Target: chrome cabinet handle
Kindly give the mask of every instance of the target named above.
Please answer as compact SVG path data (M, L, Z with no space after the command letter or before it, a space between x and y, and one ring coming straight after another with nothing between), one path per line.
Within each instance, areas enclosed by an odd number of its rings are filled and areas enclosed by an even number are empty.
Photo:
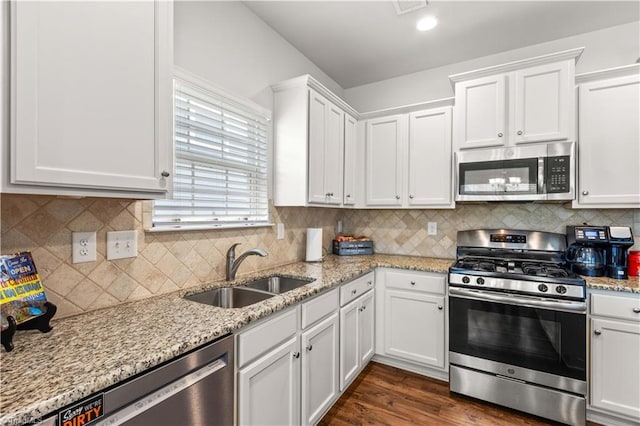
M594 334L597 335L601 335L601 331L596 329L595 331L594 329Z
M582 195L585 196L589 195L589 191L585 190L583 192L582 190Z
M632 309L634 313L640 313L640 308L634 308Z
M297 352L293 353L293 358L297 359L300 358L300 352Z
M522 135L523 133L522 129L521 131L520 129L517 133L518 135Z
M501 138L502 136L503 138L503 133L498 133L498 135L497 136Z
M437 306L438 310L443 310L443 306L441 305L439 305Z
M165 178L170 176L170 173L166 171L162 171L161 174L161 176Z
M306 349L307 351L311 351L313 347L314 346L310 345L306 347Z

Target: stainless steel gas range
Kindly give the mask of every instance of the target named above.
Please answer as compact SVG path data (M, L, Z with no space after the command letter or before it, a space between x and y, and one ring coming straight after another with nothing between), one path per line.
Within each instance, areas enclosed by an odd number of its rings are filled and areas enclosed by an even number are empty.
M565 235L545 232L498 229L458 231L457 261L449 270L449 350L451 391L491 402L571 425L584 425L586 421L586 313L587 309L584 279L568 270L564 262L566 243Z

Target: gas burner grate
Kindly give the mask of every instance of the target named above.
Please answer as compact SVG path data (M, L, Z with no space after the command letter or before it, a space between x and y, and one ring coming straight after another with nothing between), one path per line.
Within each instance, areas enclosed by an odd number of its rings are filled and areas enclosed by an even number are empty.
M544 277L565 278L569 276L569 273L563 268L559 266L553 265L548 265L532 263L522 263L522 270L524 274L528 275Z
M477 259L465 259L458 262L457 267L474 271L493 272L497 271L496 270L495 262L483 260Z

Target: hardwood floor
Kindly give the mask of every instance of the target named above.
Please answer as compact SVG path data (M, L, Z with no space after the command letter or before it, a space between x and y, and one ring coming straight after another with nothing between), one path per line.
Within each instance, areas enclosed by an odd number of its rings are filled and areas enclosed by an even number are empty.
M459 395L450 393L448 383L377 363L371 362L318 424L323 426L380 425L398 426L403 425L487 425L508 426L527 425L531 426L552 425L556 423L547 420L485 402ZM597 424L588 422L589 426L598 426Z

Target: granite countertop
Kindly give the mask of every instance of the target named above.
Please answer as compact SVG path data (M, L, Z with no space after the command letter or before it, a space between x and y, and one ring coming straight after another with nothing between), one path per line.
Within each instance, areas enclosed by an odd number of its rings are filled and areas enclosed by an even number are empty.
M250 280L275 274L314 278L315 282L242 309L223 309L181 299L183 295L228 284L221 280L207 285L99 310L53 321L54 331L45 334L34 331L20 331L14 337L15 349L9 353L1 350L0 367L0 425L19 424L39 419L65 406L229 333L236 331L248 324L329 288L339 285L378 267L385 267L433 272L446 273L454 259L444 259L376 254L371 256L327 256L322 263L299 262L244 275L231 284L240 285ZM640 293L639 279L617 280L602 278L587 278L588 287L600 289Z

